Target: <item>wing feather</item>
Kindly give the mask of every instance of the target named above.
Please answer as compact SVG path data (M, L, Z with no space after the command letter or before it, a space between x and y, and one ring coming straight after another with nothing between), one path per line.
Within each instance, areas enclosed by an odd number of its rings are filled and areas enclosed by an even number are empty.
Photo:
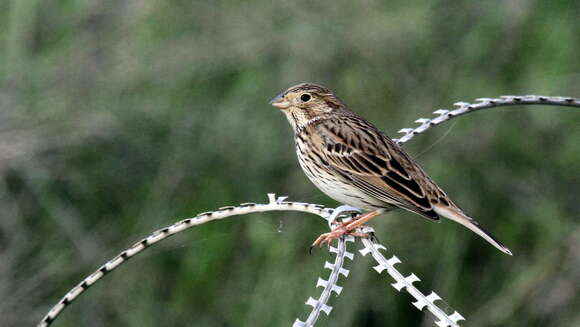
M334 124L330 121L323 121L315 127L321 137L320 147L327 151L318 151L328 163L329 167L344 177L349 179L351 183L365 193L389 205L394 205L417 213L431 219L438 220L439 216L433 209L429 196L433 194L439 194L438 188L422 170L419 166L402 151L399 146L367 122L360 119L354 121L342 118L340 124ZM435 192L425 189L427 187L436 188Z

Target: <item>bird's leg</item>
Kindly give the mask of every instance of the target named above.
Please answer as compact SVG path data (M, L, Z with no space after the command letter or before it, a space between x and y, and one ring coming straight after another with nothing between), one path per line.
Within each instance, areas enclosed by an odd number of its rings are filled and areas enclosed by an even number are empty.
M329 233L325 233L319 236L315 241L310 248L311 249L317 246L320 246L325 244L330 244L330 242L344 235L351 235L361 237L368 237L369 235L365 233L353 233L352 231L357 228L361 226L370 220L379 215L383 212L382 208L377 210L373 211L360 215L350 222L338 224L340 225L334 229Z

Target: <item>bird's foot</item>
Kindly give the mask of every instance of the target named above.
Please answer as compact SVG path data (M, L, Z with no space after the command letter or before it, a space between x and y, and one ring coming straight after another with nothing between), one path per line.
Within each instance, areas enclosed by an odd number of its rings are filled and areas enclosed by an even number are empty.
M360 215L355 218L351 221L337 223L337 227L332 230L331 232L320 235L314 242L311 246L309 252L311 253L313 248L326 244L330 244L334 239L337 239L345 235L349 235L357 237L361 237L375 239L374 232L355 232L354 230L358 228L362 228L362 231L369 228L363 224L383 212L380 210L376 210L371 212Z
M350 223L339 223L339 226L332 230L331 232L322 234L318 237L310 247L309 252L310 254L315 247L322 246L326 244L330 245L332 241L346 235L363 238L368 238L373 241L377 239L373 230L367 232L363 230L370 228L366 225L362 225L358 226L364 231L361 232L350 230L349 231L347 225Z
M349 232L346 228L347 223L337 223L340 225L334 229L330 232L321 234L313 243L310 247L309 253L310 252L311 253L313 248L324 245L325 244L329 244L335 239L337 239L344 235L348 234Z

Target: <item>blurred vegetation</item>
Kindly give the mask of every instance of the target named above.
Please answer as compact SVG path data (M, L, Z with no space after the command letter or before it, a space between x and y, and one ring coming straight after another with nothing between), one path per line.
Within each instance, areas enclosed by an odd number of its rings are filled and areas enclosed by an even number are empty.
M508 94L580 95L580 3L576 1L350 1L164 1L8 0L0 3L0 326L33 326L64 293L101 264L152 231L180 219L225 205L266 201L266 192L288 195L294 200L337 205L312 186L297 166L290 129L284 117L267 102L286 87L305 80L329 86L353 108L393 136L416 119L457 101ZM472 233L452 222L434 224L406 212L391 213L373 223L382 242L403 259L402 270L420 275L422 290L433 289L470 320L468 326L580 326L580 141L580 111L568 108L529 107L479 112L451 122L411 141L406 147L459 204L513 250L515 257L505 256ZM323 250L307 255L308 244L327 228L321 221L298 213L260 214L207 224L182 234L151 249L105 279L72 305L54 326L288 326L308 311L303 301L321 291L313 287L329 255ZM370 259L358 257L329 318L323 317L317 326L432 326L431 318L418 313L405 294L399 294L369 267Z

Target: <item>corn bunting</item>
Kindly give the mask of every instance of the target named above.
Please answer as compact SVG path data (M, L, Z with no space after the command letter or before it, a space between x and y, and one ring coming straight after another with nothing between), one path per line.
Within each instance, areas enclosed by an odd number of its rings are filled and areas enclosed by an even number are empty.
M296 152L301 167L310 180L322 191L332 198L342 203L369 211L350 222L341 224L329 233L322 234L312 246L321 245L345 234L355 234L353 230L380 214L398 208L402 208L433 220L439 220L440 216L450 219L468 228L505 253L511 255L511 251L496 239L472 218L466 215L424 171L402 148L373 125L352 111L336 96L329 89L313 84L305 83L291 87L273 99L270 103L281 110L286 116L294 131Z

